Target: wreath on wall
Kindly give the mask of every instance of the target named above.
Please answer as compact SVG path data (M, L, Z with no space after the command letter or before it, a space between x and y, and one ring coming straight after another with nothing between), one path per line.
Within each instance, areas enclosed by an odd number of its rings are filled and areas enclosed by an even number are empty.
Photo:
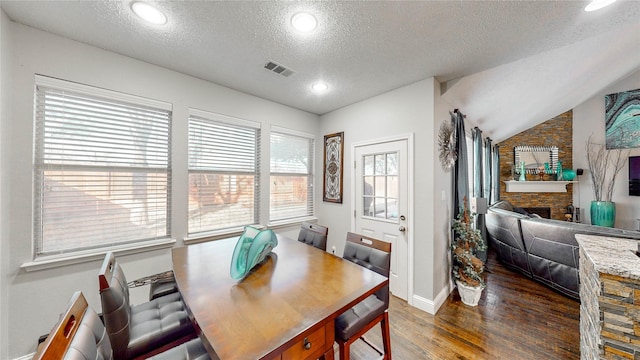
M442 166L445 171L449 171L454 165L457 158L457 153L455 147L456 142L455 139L455 133L453 125L451 121L444 121L440 127L438 136L439 158Z

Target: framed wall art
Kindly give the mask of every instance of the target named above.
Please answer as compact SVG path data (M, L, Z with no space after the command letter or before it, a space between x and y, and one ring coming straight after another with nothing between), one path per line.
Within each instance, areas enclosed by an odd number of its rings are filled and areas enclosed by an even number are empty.
M640 147L640 89L628 91L605 95L605 119L606 149L635 148Z
M329 134L324 136L324 155L323 200L326 202L343 203L343 162L344 140L344 132L338 132L340 133Z

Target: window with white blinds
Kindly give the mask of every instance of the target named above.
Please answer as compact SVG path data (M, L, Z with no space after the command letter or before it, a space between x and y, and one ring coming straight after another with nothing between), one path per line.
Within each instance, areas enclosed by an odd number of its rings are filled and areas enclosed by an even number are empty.
M171 178L170 153L171 104L36 75L34 170L34 236L36 257L118 245L168 237L170 233L170 200Z
M260 124L249 121L191 109L189 119L189 155L188 166L189 170L188 227L189 234L235 228L259 223Z
M270 221L277 221L312 216L314 212L313 191L313 173L314 141L312 135L308 136L284 129L272 129L270 143Z

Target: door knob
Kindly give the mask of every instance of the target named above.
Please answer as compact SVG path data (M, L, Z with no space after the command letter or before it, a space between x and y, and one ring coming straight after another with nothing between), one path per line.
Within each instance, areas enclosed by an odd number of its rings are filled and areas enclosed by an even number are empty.
M406 230L407 229L403 226L400 226L398 230L401 232L405 232Z

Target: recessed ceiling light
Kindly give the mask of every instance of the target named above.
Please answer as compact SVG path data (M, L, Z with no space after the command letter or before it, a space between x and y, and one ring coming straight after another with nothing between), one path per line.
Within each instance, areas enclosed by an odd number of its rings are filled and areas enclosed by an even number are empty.
M317 20L312 14L301 12L296 14L292 17L291 22L292 26L297 30L303 32L309 32L315 29L317 25Z
M160 10L153 6L147 3L138 1L131 4L131 8L135 14L144 20L153 24L162 25L167 23L167 18Z
M328 90L328 86L326 83L322 82L316 82L318 83L314 83L311 87L314 92L320 93L325 91Z
M593 0L586 6L584 10L588 12L598 10L607 6L615 2L617 0Z

